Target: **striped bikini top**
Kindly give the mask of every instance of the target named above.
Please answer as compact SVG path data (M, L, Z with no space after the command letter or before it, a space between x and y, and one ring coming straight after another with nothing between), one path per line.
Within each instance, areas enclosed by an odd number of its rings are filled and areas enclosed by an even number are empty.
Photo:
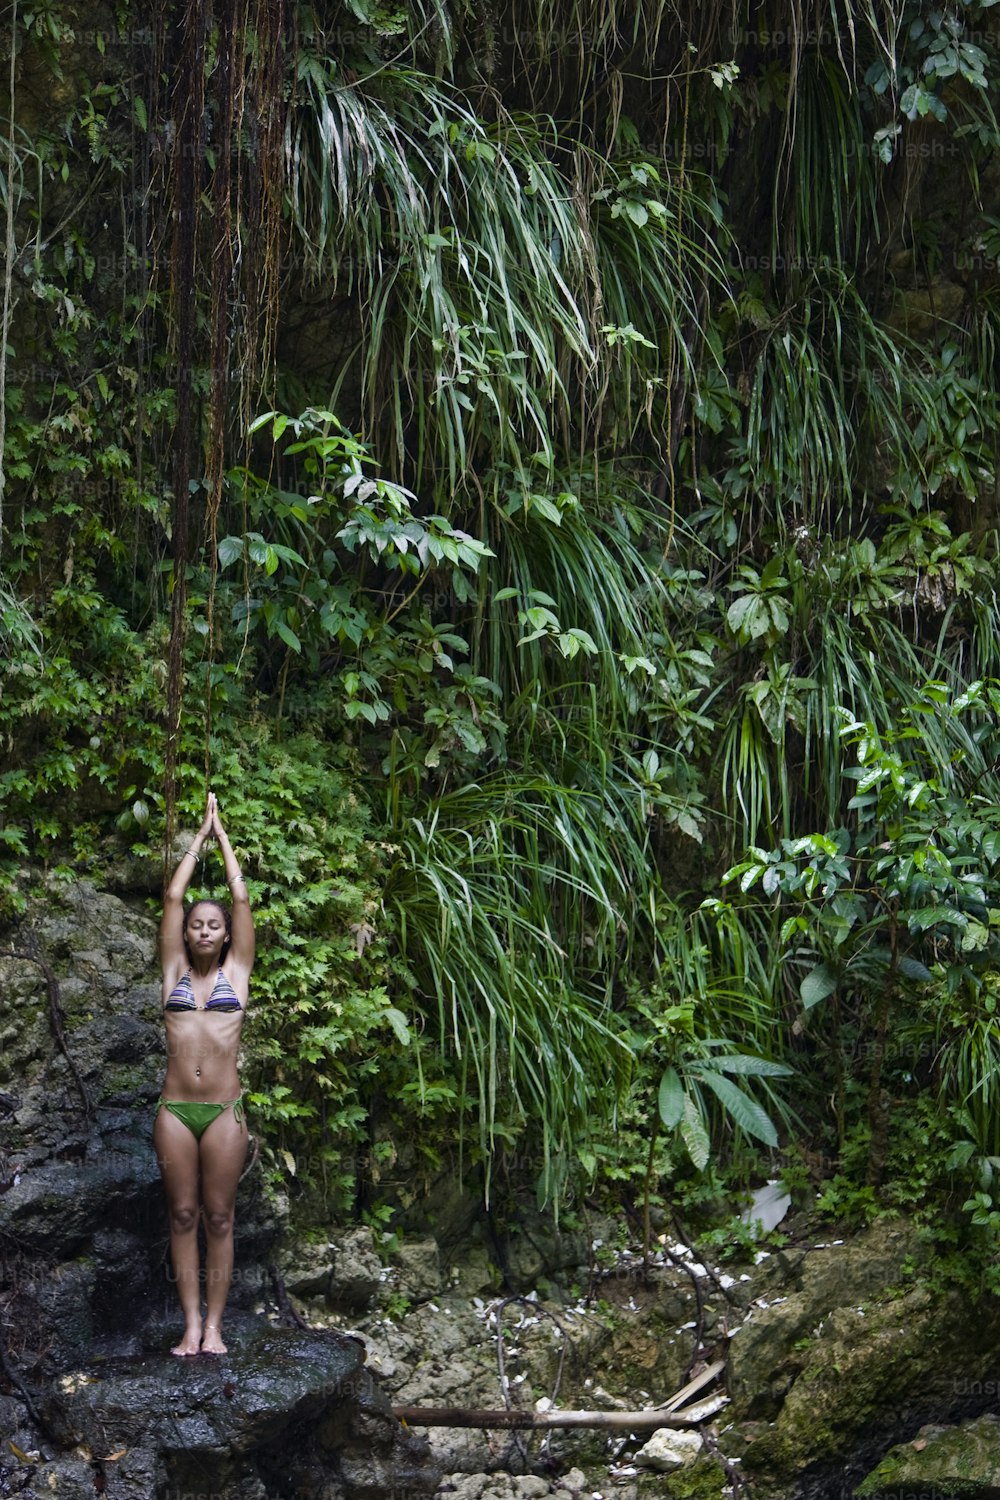
M205 1011L228 1012L243 1010L240 1001L220 966L216 980L211 993L204 1007ZM194 994L190 968L182 977L165 1002L164 1009L168 1011L191 1011L199 1009Z

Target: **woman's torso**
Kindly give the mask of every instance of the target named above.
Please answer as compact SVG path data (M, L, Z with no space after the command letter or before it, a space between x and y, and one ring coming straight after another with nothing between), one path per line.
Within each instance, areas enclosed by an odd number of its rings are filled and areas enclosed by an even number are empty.
M245 997L240 998L224 965L204 976L188 968L170 982L164 981L164 1020L166 1036L167 1068L162 1090L163 1098L201 1102L224 1102L234 1098L241 1092L237 1064L240 1039L245 1011Z

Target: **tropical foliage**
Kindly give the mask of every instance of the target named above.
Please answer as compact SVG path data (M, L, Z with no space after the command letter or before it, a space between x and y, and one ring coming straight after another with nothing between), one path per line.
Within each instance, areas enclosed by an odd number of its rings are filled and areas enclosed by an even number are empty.
M506 7L364 0L108 9L22 0L11 33L2 207L9 245L3 320L0 843L8 908L17 907L26 863L151 857L214 782L247 857L266 935L254 1073L274 1171L356 1207L414 1168L521 1162L549 1198L598 1177L667 1192L662 1178L809 1149L837 1168L861 1131L869 1187L891 1167L893 1102L923 1089L952 1145L941 1192L989 1194L1000 1151L996 1130L997 735L997 204L990 195L1000 41L990 3L834 7L821 23L795 0L759 7L752 27L739 7L514 0Z

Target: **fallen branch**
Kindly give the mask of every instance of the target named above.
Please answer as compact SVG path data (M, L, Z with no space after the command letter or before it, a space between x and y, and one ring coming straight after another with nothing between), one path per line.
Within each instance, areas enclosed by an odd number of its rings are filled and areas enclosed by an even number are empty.
M720 1395L708 1399L679 1413L670 1412L661 1407L634 1411L536 1411L524 1409L486 1410L453 1408L393 1407L393 1415L408 1426L501 1429L591 1428L632 1431L665 1428L689 1428L703 1423L728 1403L728 1398Z
M667 1401L662 1404L662 1411L674 1411L683 1406L694 1395L705 1386L711 1383L721 1374L725 1367L725 1361L720 1359L707 1366Z

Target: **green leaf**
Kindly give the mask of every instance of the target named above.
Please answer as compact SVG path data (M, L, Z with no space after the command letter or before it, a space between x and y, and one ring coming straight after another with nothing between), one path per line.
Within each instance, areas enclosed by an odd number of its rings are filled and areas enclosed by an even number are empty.
M925 982L932 980L933 976L930 970L921 962L909 956L904 956L899 959L898 966L899 972L905 977Z
M733 601L726 613L727 623L734 634L740 634L744 629L744 623L748 615L759 603L758 599L753 594L745 594Z
M563 517L557 506L546 497L532 493L529 497L530 510L557 526L561 526Z
M675 1129L680 1123L684 1113L685 1093L682 1083L674 1067L668 1066L661 1077L658 1094L658 1107L661 1120L667 1129Z
M282 620L278 620L275 624L275 633L294 651L299 654L302 648L300 639L286 622Z
M720 1100L734 1123L746 1133L773 1147L778 1145L777 1131L771 1119L759 1104L729 1079L710 1072L705 1072L700 1075Z
M950 925L964 929L968 924L968 917L962 912L950 906L927 906L906 913L908 923L913 930L924 931L936 926Z
M384 1013L384 1017L389 1023L397 1038L403 1046L409 1046L411 1041L411 1035L406 1016L395 1007L388 1007Z
M727 1054L710 1060L713 1068L730 1073L758 1076L790 1076L795 1071L788 1065L765 1058L744 1054Z
M685 1095L683 1118L680 1125L681 1135L693 1164L699 1170L703 1170L710 1158L710 1141L705 1124L696 1102L690 1095Z
M598 648L592 637L588 632L576 627L574 627L557 635L557 643L562 655L571 660L581 649L587 654L596 654Z
M224 569L238 558L242 557L244 550L244 542L242 537L228 536L221 539L218 545L218 562L220 569Z
M804 978L800 986L800 997L805 1008L810 1009L834 992L838 983L838 972L831 964L823 963L814 968Z
M249 435L252 435L278 416L278 412L268 411L257 417L250 425L248 431Z

